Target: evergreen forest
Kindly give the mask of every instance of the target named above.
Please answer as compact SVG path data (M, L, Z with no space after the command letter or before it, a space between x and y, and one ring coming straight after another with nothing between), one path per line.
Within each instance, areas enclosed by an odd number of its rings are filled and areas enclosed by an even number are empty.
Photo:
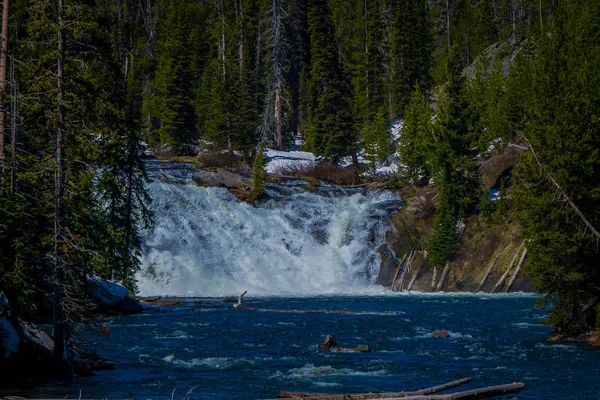
M0 69L0 286L19 316L36 320L40 305L54 295L58 322L85 318L82 283L91 274L118 281L135 291L135 274L140 266L140 231L152 221L142 159L147 146L158 156L197 154L199 150L224 151L263 160L263 146L283 150L299 135L304 139L304 148L335 164L345 157L356 161L360 152L375 165L397 152L403 165L397 176L415 182L433 182L440 191L429 255L433 264L442 266L451 259L456 246L455 223L480 205L482 186L477 173L477 158L491 147L515 146L520 154L513 181L515 213L528 239L529 263L536 285L552 307L547 322L561 333L581 333L600 325L600 69L600 2L585 0L12 0L4 0L2 53ZM389 133L394 121L404 121L397 149Z

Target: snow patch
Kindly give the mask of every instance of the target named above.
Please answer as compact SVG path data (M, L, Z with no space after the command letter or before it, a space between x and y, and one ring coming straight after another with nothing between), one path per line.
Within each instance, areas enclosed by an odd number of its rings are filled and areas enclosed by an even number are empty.
M267 173L272 174L278 173L283 170L290 169L295 169L310 168L315 166L316 157L313 153L298 151L280 151L269 149L267 149L266 154L267 161L265 169L266 169Z

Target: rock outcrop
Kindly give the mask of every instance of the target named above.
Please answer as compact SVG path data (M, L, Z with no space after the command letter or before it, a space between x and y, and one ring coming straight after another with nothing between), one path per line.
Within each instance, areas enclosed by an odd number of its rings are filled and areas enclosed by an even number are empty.
M200 186L211 187L223 187L229 189L233 189L245 191L249 191L252 190L252 182L240 174L227 171L223 169L217 169L213 170L202 170L193 175L192 180Z

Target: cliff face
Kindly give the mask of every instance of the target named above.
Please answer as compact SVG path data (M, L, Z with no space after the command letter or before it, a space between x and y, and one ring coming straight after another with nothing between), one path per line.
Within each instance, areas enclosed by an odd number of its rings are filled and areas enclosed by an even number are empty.
M512 210L511 197L511 184L512 172L516 159L515 151L509 148L501 152L497 151L479 163L479 172L486 189L494 191L503 181L506 191L502 199L496 201L503 201L505 206L504 214L494 210L491 216L478 211L468 216L457 225L457 233L460 237L460 243L441 283L444 267L434 268L429 261L425 250L432 231L437 194L437 188L432 185L421 187L407 186L400 189L400 194L407 204L400 212L392 216L392 227L387 236L387 245L380 248L382 264L378 279L379 284L391 288L395 276L394 290L398 290L401 283L403 290L437 291L466 291L470 292L479 291L489 292L520 291L531 292L535 291L532 281L521 267L516 275L517 266L522 257L526 265L526 258L523 254L526 244L522 236L521 227ZM407 262L396 272L401 260L410 258L411 250L414 258L411 263ZM506 288L514 276L511 288Z

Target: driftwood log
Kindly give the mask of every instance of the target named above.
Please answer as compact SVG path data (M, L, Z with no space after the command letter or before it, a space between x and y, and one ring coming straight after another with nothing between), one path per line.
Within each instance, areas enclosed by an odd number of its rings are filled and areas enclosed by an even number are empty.
M431 394L464 384L470 381L470 378L463 378L468 379L466 382L456 381L436 387L425 389L415 392L379 393L347 394L315 394L295 392L281 392L278 398L288 398L296 400L356 400L377 399L400 400L476 400L519 393L524 387L523 383L514 383L502 385L492 386L447 394ZM457 384L450 386L455 383Z
M439 385L415 391L380 393L341 394L314 393L294 392L280 392L277 398L288 398L308 400L355 400L378 399L387 399L397 397L402 397L418 395L426 395L450 389L471 382L471 377L466 377L461 379L449 382Z
M285 309L273 308L251 307L245 306L242 304L243 298L247 292L246 290L244 293L240 295L237 304L234 304L233 307L238 310L245 311L258 311L269 312L292 313L314 313L337 314L360 315L389 315L391 312L363 311L337 310L325 309Z

